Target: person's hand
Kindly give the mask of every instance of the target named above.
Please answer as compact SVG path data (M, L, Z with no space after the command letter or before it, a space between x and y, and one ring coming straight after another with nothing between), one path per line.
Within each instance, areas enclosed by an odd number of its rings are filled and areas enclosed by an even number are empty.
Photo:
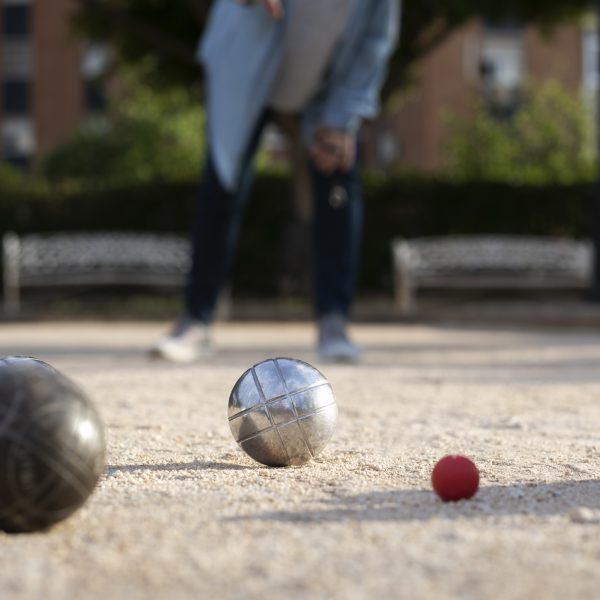
M280 19L283 15L283 8L280 0L239 0L237 1L243 4L252 4L257 2L264 6L267 11L272 18L276 19Z
M315 133L313 146L310 151L311 158L318 169L326 174L330 174L338 170L343 171L349 171L352 167L355 161L356 142L354 134L323 125L318 127Z

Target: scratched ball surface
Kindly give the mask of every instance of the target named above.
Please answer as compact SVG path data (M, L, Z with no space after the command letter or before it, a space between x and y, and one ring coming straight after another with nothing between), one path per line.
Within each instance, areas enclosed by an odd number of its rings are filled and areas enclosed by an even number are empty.
M475 495L478 489L479 483L479 473L477 467L469 458L459 455L450 455L444 457L437 462L432 472L432 486L439 497L444 501L457 501L463 499L468 499Z
M331 386L322 373L306 362L288 358L276 358L263 361L244 372L234 386L229 399L229 424L235 440L246 453L256 461L269 466L296 466L308 462L325 448L334 432L337 420L337 406Z
M68 517L84 503L92 492L105 466L105 429L98 412L83 391L53 367L42 361L26 357L0 358L0 529L9 532L22 532L43 530Z

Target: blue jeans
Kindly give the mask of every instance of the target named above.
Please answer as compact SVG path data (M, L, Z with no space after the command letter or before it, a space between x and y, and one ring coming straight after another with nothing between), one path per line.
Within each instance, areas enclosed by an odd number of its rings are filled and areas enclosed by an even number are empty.
M337 312L347 317L354 295L358 268L362 227L362 200L358 166L356 162L350 172L337 172L330 175L320 172L311 162L310 167L314 201L313 241L314 245L314 304L317 317ZM192 229L192 260L185 295L187 316L207 323L212 322L219 293L228 280L237 244L241 218L251 185L253 160L263 128L269 118L267 113L257 128L248 150L237 190L232 193L224 189L220 182L209 154L198 194Z

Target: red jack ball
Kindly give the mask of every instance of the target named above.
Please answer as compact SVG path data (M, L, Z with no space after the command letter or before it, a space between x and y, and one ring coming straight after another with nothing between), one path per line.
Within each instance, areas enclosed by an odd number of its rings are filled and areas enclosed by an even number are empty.
M474 496L478 489L479 483L479 473L477 468L473 462L467 457L459 455L449 455L439 460L433 469L431 478L433 489L443 501L457 501L463 499L468 499Z

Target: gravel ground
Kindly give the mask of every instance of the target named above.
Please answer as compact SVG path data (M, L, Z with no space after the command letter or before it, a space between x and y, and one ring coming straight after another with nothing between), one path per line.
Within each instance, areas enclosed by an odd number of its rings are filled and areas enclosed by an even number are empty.
M356 325L353 335L366 348L365 362L359 367L319 365L312 353L313 329L305 324L225 324L216 329L217 355L195 366L176 366L147 360L144 351L166 328L165 324L125 323L0 324L0 354L29 354L48 361L81 384L95 401L108 426L109 444L107 472L89 502L68 520L46 533L0 536L0 599L54 599L321 598L474 598L532 599L597 598L600 585L600 333L390 325ZM300 468L270 469L253 463L234 445L225 416L229 392L240 374L251 365L271 356L291 356L310 361L328 376L337 397L341 417L333 441L318 459ZM444 504L432 494L429 477L435 461L448 453L466 453L481 471L481 488L474 500Z

